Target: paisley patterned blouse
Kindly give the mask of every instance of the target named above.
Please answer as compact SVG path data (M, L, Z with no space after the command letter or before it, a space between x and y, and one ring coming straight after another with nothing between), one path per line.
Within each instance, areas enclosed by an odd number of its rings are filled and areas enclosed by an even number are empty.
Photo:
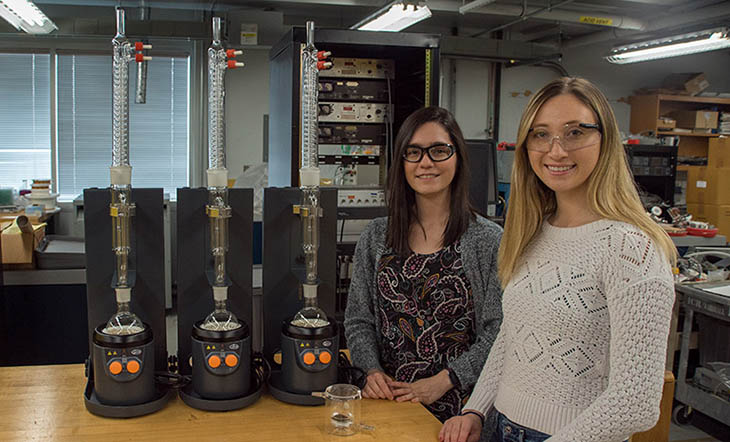
M389 254L383 255L378 264L377 281L378 295L377 316L383 335L380 341L380 352L382 368L397 381L410 382L433 376L447 367L449 362L464 353L476 339L473 301L470 283L464 272L458 241L437 252L425 255L413 253L408 256ZM458 388L453 388L438 400L426 407L442 422L459 413L462 404L468 396L468 391Z

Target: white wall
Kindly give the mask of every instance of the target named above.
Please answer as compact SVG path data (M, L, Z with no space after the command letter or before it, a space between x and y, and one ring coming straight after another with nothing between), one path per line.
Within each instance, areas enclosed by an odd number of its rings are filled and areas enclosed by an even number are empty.
M237 58L246 64L243 68L228 71L226 75L226 126L227 164L230 178L236 178L241 174L244 165L251 165L261 163L263 159L263 145L264 141L263 116L269 112L269 50L260 48L254 49L244 49L244 55Z
M489 74L491 63L485 61L471 60L458 60L454 60L455 72L454 108L453 113L461 128L465 139L487 139L488 122Z
M515 142L520 119L525 107L536 91L552 79L560 77L558 73L554 70L542 67L522 66L524 67L502 68L501 81L498 141L511 143Z

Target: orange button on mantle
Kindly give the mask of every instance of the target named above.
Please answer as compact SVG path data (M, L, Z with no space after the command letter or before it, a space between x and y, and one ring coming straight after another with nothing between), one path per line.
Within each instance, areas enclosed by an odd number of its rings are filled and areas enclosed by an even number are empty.
M322 364L328 364L331 360L332 358L330 353L326 351L323 351L323 352L319 354L319 359Z
M136 373L140 370L140 363L135 360L131 360L127 362L126 367L129 373L135 374Z
M122 365L119 361L115 361L110 364L109 365L109 371L114 375L118 375L122 370Z
M213 368L217 368L221 365L221 361L220 357L216 355L213 355L208 358L208 362L209 366Z
M311 365L315 363L316 359L314 353L310 352L305 352L302 358L303 362L307 365Z
M230 367L234 367L238 362L238 359L236 355L230 354L225 357L225 361L226 365Z

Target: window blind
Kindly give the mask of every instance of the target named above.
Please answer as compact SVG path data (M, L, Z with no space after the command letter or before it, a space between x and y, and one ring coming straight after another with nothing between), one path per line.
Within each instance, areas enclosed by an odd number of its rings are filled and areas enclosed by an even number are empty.
M112 137L111 100L111 56L63 54L57 57L58 180L61 198L71 199L81 193L85 187L108 187ZM156 57L148 62L147 95L145 104L134 104L134 91L136 87L136 65L130 63L130 162L133 168L132 187L162 187L173 196L176 188L188 186L188 159L189 155L188 128L188 57Z
M46 54L22 54L0 53L0 187L10 187L21 188L25 179L27 189L32 179L51 179L50 106L50 56Z

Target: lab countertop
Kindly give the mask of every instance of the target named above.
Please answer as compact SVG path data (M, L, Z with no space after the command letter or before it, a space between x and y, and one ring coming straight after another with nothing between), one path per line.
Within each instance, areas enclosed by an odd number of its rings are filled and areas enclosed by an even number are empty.
M680 237L672 236L671 238L674 243L676 247L703 246L701 247L710 246L725 246L727 243L727 237L723 235L718 234L711 238L707 238L703 237L689 235Z
M59 269L57 270L24 270L4 271L4 282L6 286L37 285L81 285L86 284L86 269Z
M243 409L229 412L207 412L188 407L176 396L161 411L145 416L126 419L114 419L95 416L85 409L83 395L85 385L84 368L79 364L67 365L0 367L0 441L46 440L81 441L115 440L154 441L174 440L179 441L255 441L259 442L316 441L350 442L361 441L436 441L441 425L421 404L363 399L361 423L373 426L374 430L343 438L324 433L324 407L292 406L278 401L265 392L255 404Z

